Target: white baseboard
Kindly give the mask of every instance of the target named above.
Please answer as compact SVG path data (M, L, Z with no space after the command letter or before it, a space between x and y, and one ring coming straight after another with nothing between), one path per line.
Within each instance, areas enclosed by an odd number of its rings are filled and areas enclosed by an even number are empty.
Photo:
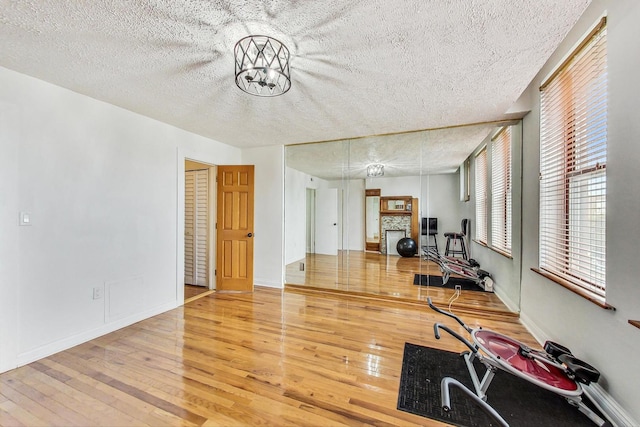
M594 383L584 387L584 393L605 416L615 427L621 427L640 426L640 423L634 420L622 406L605 390L598 383ZM521 322L525 327L533 336L541 346L549 338L541 329L537 327L533 321L525 315L521 313L520 318Z
M16 367L22 366L75 346L86 342L135 323L176 308L179 305L174 302L156 307L152 309L123 318L117 320L93 329L44 345L17 355L16 363Z
M592 384L591 385L584 387L584 393L594 404L608 419L615 427L620 427L639 426L640 423L632 418L630 414L609 394L598 384Z
M18 367L17 364L13 363L5 363L1 365L0 366L0 374L14 369Z
M277 288L281 289L284 287L282 282L279 282L271 280L265 279L255 278L254 281L254 285L257 286L261 286L273 288Z

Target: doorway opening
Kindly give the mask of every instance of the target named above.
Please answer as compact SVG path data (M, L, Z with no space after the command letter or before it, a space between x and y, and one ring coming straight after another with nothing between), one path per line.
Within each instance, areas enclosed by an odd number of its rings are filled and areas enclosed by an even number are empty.
M216 166L185 159L184 226L184 301L188 302L213 292L215 285L215 216L216 208L215 187Z

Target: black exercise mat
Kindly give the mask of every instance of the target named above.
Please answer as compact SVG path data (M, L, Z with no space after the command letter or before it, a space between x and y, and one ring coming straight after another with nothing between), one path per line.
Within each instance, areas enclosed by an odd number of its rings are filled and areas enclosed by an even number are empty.
M405 342L397 409L463 427L479 427L498 425L488 415L459 389L452 387L450 393L452 410L447 414L441 407L440 380L446 376L453 377L473 391L472 383L464 360L459 354ZM596 425L563 398L504 371L498 371L495 376L487 392L488 397L487 402L512 426L532 427L549 426L578 427L592 427ZM479 362L475 361L477 373L484 374L484 368ZM584 395L582 399L590 403Z
M413 284L416 285L426 286L443 287L451 289L455 289L455 286L459 285L463 291L475 291L486 292L483 288L476 284L473 280L454 277L450 277L446 284L443 284L442 276L415 274Z

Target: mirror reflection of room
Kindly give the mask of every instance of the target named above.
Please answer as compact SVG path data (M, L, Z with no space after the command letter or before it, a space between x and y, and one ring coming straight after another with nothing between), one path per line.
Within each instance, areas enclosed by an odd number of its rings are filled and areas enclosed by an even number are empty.
M428 298L445 303L455 292L455 288L446 288L442 281L482 286L477 292L462 291L458 303L464 307L489 309L504 313L518 312L519 290L510 279L519 266L519 256L499 258L475 237L476 201L468 196L476 184L476 156L483 150L492 152L492 139L504 125L490 124L290 146L286 146L285 203L285 283L288 288L321 289L409 301L424 301ZM484 279L477 274L478 269L488 269L492 282L514 304L506 304L492 291L484 291ZM456 265L443 265L447 243L451 246L449 256ZM451 144L459 146L461 151L451 159L451 151L442 148ZM479 268L466 264L475 257L483 262ZM519 138L515 138L513 159L519 155ZM520 198L519 187L509 196L516 201ZM462 219L467 219L466 231L461 229ZM456 270L458 262L470 270ZM518 217L511 221L520 222L517 206L513 211ZM493 282L494 275L503 279L500 283ZM516 122L514 135L521 131Z
M365 192L365 233L366 239L365 246L365 250L370 251L380 251L380 189L367 189Z

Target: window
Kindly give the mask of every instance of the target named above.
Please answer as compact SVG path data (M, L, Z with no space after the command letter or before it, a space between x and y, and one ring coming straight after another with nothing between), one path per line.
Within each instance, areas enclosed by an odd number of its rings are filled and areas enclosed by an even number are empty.
M475 240L507 256L511 257L512 249L512 140L513 126L506 126L498 130L491 139L489 145L482 148L476 156L475 163L476 217L476 229Z
M487 151L485 147L477 154L475 164L475 170L476 216L476 233L475 238L480 242L486 244L487 242L487 158Z
M606 157L607 135L607 72L606 49L606 21L604 18L578 48L541 87L540 158L540 269L576 285L590 296L595 296L603 300L605 295Z
M507 255L511 255L512 201L511 186L512 182L511 175L511 127L503 127L492 140L491 155L491 247Z

